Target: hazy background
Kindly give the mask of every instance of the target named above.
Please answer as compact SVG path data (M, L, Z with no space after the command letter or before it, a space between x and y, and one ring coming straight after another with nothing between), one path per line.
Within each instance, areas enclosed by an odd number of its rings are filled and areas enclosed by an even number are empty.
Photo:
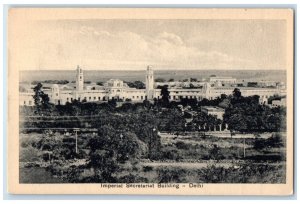
M155 78L163 78L167 80L171 78L177 80L181 80L189 78L197 78L198 80L209 77L210 75L225 76L233 77L239 80L250 81L261 81L261 80L281 82L286 82L286 70L157 70L153 73ZM110 79L115 78L120 79L126 81L137 81L135 80L145 81L145 71L128 71L120 70L116 71L110 70L84 70L84 80L87 81L97 82L101 81L104 82ZM76 77L76 73L75 70L67 70L53 71L46 70L42 71L22 71L20 75L20 82L26 82L49 80L67 80L70 82L75 81Z
M250 69L254 70L286 69L286 22L282 20L123 20L58 20L36 21L21 25L18 29L18 38L15 39L19 49L15 53L22 70L74 70L79 63L85 70L101 70L105 69L116 70L126 69L135 70L144 70L148 64L154 65L154 68L161 70L173 69L185 69L208 70L224 69L229 70L236 69L241 70Z

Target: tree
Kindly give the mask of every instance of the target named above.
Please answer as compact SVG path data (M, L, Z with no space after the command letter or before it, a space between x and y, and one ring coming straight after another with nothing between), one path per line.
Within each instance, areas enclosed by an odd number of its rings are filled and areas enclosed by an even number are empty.
M192 123L197 127L200 129L205 130L211 129L216 126L219 126L222 122L221 120L216 118L216 116L208 115L206 113L200 112L198 114L193 117Z
M132 111L132 110L134 106L132 103L131 103L126 102L122 104L122 106L118 108L120 110L124 112L128 112Z
M253 143L253 148L257 150L262 150L266 148L277 148L284 147L285 145L285 141L283 137L280 133L273 133L272 136L266 139L260 138L255 138L254 145Z
M258 85L258 83L256 82L248 82L247 85L249 87L257 87Z
M225 94L221 94L221 99L224 99L222 100L227 99L227 95Z
M142 155L146 153L146 147L144 143L140 141L138 137L134 133L127 131L119 131L124 129L124 125L122 125L123 128L117 126L116 124L120 124L122 120L117 121L116 122L117 118L111 117L108 121L115 125L113 126L109 125L105 125L101 126L98 130L98 135L91 138L89 142L89 146L91 151L89 156L90 158L89 166L94 168L95 175L94 176L96 181L101 182L115 182L115 178L114 173L120 168L122 163L124 163L129 160L134 160Z
M283 137L280 133L273 133L271 137L267 139L266 144L269 146L274 148L275 147L284 147L285 145L285 141Z
M169 97L170 93L168 89L168 85L164 85L161 89L162 102L164 107L167 107L169 103Z
M185 176L187 175L187 171L185 169L181 169L175 168L177 169L173 169L166 167L162 167L164 168L158 168L157 171L158 178L158 183L185 183L186 181Z
M195 88L195 86L191 83L190 82L189 88Z
M230 104L230 99L225 98L224 100L223 98L223 101L219 103L219 107L226 109L229 108Z
M275 95L269 97L268 100L268 104L272 104L272 101L275 100L282 100L280 99L284 97L277 95L279 94L275 94Z
M143 103L144 107L148 109L152 108L151 107L151 105L150 101L146 100L144 100Z
M143 82L139 81L135 81L133 82L126 82L129 87L132 88L141 89L145 89L145 84Z
M129 132L125 132L120 135L120 140L118 145L117 146L117 153L118 151L117 160L119 162L124 162L128 160L133 160L140 157L146 153L147 148L145 144L141 141L140 141L136 135L136 134Z
M116 98L115 100L114 98L108 101L108 106L109 104L112 108L116 108L117 104Z
M34 103L37 107L41 106L41 96L43 92L42 89L42 85L41 83L37 83L37 85L33 88L34 94L33 99L34 97Z
M153 103L154 101L154 106L157 106L158 104L158 99L155 97L154 96Z
M45 107L49 106L49 102L50 100L48 95L46 94L42 94L41 97L42 106Z
M255 95L246 97L241 96L238 89L234 91L234 96L223 100L223 102L219 104L225 108L224 123L228 124L230 130L234 130L242 132L276 132L285 129L285 121L286 115L284 109L280 108L272 108L259 104L259 96ZM228 105L228 101L225 104L225 100L229 100L231 101Z
M112 175L120 168L117 164L116 157L114 157L114 155L113 150L102 149L98 149L96 150L91 152L89 166L93 167L94 171L94 177L91 179L95 182L116 182L116 178Z
M235 88L233 92L233 96L235 99L239 99L242 95L241 94L240 89L236 88Z
M165 130L172 132L179 132L184 131L185 126L185 122L186 122L180 111L176 109L173 109L166 111L163 115L165 119L166 123Z
M162 82L162 83L166 81L164 78L157 78L156 77L155 82Z
M33 97L35 106L36 106L36 110L39 112L40 112L42 108L48 108L49 106L49 96L42 91L43 84L39 83L33 88L34 93Z
M214 144L212 149L210 149L209 153L210 157L214 160L219 160L224 158L220 151L221 150L220 147L219 147L215 144Z
M170 82L174 82L174 80L175 79L171 78L167 81Z
M152 125L148 124L149 125L145 125L142 129L142 134L144 138L144 142L147 144L148 148L148 158L151 159L156 159L160 158L160 152L161 148L160 135L159 137L157 128L153 127Z
M58 138L53 135L43 135L41 139L37 142L33 144L34 147L42 151L47 152L47 160L51 161L52 159L56 159L60 158L61 159L65 159L64 155L61 154L62 149L63 145L61 138Z

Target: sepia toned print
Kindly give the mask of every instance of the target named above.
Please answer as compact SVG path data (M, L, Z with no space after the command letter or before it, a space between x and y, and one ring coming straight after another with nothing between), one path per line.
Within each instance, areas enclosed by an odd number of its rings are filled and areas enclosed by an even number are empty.
M9 130L9 190L13 193L63 193L112 194L234 195L287 195L293 192L293 33L292 10L283 9L91 9L11 9L9 13L9 127L15 127Z

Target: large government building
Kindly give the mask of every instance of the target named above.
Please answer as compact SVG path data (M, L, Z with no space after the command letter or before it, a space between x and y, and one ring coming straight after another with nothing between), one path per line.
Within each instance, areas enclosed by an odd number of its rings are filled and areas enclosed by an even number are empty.
M180 81L159 83L154 81L154 72L152 67L148 65L145 75L145 82L146 88L142 89L130 88L124 81L117 79L111 79L102 85L90 84L84 84L84 70L78 66L76 70L76 81L75 85L69 84L57 85L59 84L48 84L46 87L43 83L43 90L49 97L51 102L55 104L65 104L74 100L90 102L99 102L107 101L111 99L121 99L124 101L140 102L146 99L151 101L155 98L159 99L161 96L161 90L159 86L167 85L170 92L170 100L180 100L184 98L194 98L200 100L205 99L213 99L219 97L223 94L230 95L237 86L239 88L243 96L260 95L260 103L266 103L269 97L274 95L285 96L286 94L286 87L281 83L276 83L271 86L263 86L261 85L257 87L239 86L238 82L234 78L228 77L221 77L213 76L206 80L199 82L178 82ZM32 85L20 85L19 101L21 106L33 106L34 104Z

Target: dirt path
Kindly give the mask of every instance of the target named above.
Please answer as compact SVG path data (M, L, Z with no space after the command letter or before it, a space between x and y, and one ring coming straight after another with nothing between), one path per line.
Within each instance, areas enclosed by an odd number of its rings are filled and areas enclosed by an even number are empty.
M206 132L204 133L208 136L220 138L224 138L239 139L243 138L248 139L253 139L257 137L253 134L240 134L238 133L233 136L231 136L230 132L222 132L214 131L216 132L211 131L213 132ZM191 139L197 137L201 138L200 134L199 136L195 135L175 135L167 133L160 133L160 136L163 138L168 138L172 139L174 138L187 139ZM260 133L260 138L266 139L272 136L272 133L262 133L261 135Z
M195 169L205 168L207 167L214 164L215 166L220 167L228 168L234 165L232 164L233 163L222 162L218 163L212 162L194 162L196 163L190 162L143 162L141 163L143 166L160 167L177 167ZM236 167L238 165L236 164L235 164Z
M184 162L186 161L180 162L141 162L141 165L144 166L150 166L155 168L160 167L177 167L191 169L199 169L208 167L212 165L214 165L217 167L231 168L229 167L239 168L240 164L241 165L246 163L243 161L235 160L234 162L227 160L229 161L222 161L218 162L214 161L200 162ZM280 162L276 163L251 163L254 165L264 164L273 165L281 165L285 163L283 162Z

